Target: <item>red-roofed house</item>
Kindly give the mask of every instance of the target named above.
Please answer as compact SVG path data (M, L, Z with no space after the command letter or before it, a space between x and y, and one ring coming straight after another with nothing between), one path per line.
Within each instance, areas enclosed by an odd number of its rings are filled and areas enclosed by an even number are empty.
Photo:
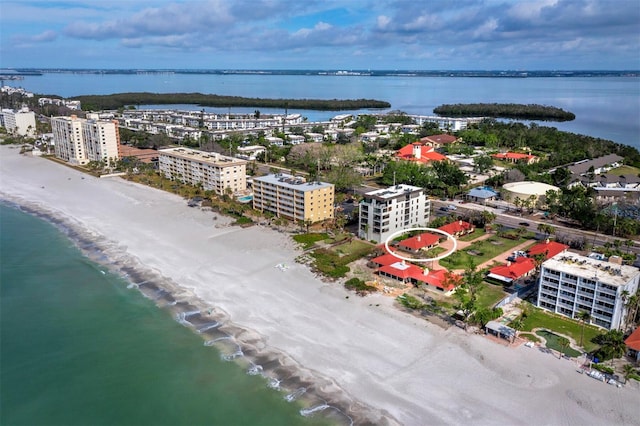
M378 267L390 265L394 263L399 261L399 258L389 253L387 253L372 259L369 262L370 265L374 267Z
M553 241L549 241L548 238L545 242L537 244L529 249L527 252L529 257L532 257L539 254L545 254L547 260L567 250L570 246Z
M626 340L625 338L625 343L629 350L629 356L634 357L636 361L640 361L640 327L638 327Z
M416 236L408 238L399 242L398 247L399 249L416 254L423 250L428 250L438 245L440 238L441 237L437 235L432 233L423 233Z
M418 266L413 264L407 263L403 261L398 261L392 264L380 267L378 271L378 275L394 279L408 284L409 283L416 285L424 285L428 287L432 287L440 291L451 292L457 284L461 281L461 277L446 270L436 270L432 271L426 268L424 270Z
M459 237L471 233L475 230L475 226L473 224L460 220L442 226L438 228L438 229L448 233L455 237Z
M536 270L534 259L527 257L519 257L513 262L509 262L505 265L502 265L491 268L487 277L509 284L521 278L528 276Z
M539 157L529 154L510 152L494 154L491 157L501 160L507 161L513 163L523 162L527 164L531 164L535 163L539 161Z
M420 139L420 142L425 145L435 148L440 148L446 145L454 143L459 140L454 136L446 134L440 134L438 135L433 135L424 137Z
M419 142L413 142L415 143L409 144L397 151L396 158L407 161L414 161L426 164L435 161L442 161L447 160L445 156L434 151L434 148L423 144Z

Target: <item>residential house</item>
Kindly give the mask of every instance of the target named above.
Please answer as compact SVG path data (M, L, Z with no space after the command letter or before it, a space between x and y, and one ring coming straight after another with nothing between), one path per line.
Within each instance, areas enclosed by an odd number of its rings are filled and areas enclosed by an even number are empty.
M445 156L435 151L435 150L432 146L426 145L420 142L413 142L415 143L409 144L397 151L396 156L397 159L407 161L413 161L426 164L436 161L446 161L447 159Z
M504 284L510 284L534 273L536 268L535 262L532 258L526 257L518 257L513 261L509 261L504 265L496 266L490 269L487 278L497 280Z
M465 221L459 220L439 227L438 229L446 232L456 238L472 233L475 229L475 225Z
M540 160L539 157L530 154L511 152L507 152L505 153L501 153L493 154L492 157L499 160L506 161L512 163L519 163L532 164L537 162Z
M438 270L431 270L427 268L422 268L416 265L398 260L391 264L381 266L377 272L379 276L393 279L406 284L412 284L416 286L423 286L429 289L447 293L451 293L461 281L461 277L444 269Z
M640 362L640 326L625 340L625 344L628 349L628 356L636 360L636 362Z
M423 233L403 240L398 243L398 248L405 251L415 254L428 250L437 246L440 240L441 236L431 233Z
M446 134L439 134L437 135L433 135L424 137L420 139L420 143L421 143L427 146L433 147L434 149L438 149L451 144L458 142L460 139L452 135Z

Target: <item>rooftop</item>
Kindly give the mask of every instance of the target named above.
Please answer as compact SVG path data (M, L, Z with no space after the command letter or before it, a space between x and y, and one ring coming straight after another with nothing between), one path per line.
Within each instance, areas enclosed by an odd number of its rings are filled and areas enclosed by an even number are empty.
M581 277L596 280L605 284L616 286L625 285L636 276L640 274L640 270L636 267L625 265L620 265L579 255L574 253L567 252L558 255L544 262L542 267L575 275Z
M255 187L255 182L262 182L286 188L294 189L300 191L308 191L326 188L333 188L334 185L329 183L316 181L306 182L304 178L282 173L278 173L253 178Z
M157 151L161 156L162 154L185 159L192 161L196 161L216 165L225 165L225 166L246 164L246 161L237 158L225 156L217 153L201 151L188 148L169 148Z
M405 195L407 193L411 193L424 190L420 187L403 184L399 184L388 188L376 190L364 194L369 197L373 197L384 200L391 199L396 197Z

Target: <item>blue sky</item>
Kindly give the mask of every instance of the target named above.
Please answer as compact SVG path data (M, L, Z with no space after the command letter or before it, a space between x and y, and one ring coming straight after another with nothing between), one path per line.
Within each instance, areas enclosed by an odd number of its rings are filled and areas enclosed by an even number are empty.
M110 0L0 0L0 67L247 69L316 69L489 70L640 69L640 0L278 0Z

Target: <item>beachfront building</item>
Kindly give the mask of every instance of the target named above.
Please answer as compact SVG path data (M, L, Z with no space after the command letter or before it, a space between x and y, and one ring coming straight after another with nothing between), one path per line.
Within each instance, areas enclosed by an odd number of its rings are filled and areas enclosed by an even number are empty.
M56 157L75 165L83 165L93 161L104 162L114 161L120 159L120 141L117 121L94 119L83 119L73 115L69 117L53 117L51 121L54 147Z
M384 189L380 189L366 193L360 203L359 224L359 237L371 241L382 243L390 236L399 231L416 227L425 227L429 221L431 204L423 188L401 184Z
M568 252L563 252L542 263L539 284L537 302L538 307L575 319L582 310L591 314L590 323L608 329L618 329L622 326L626 310L623 299L623 294L636 294L640 281L640 270L634 267L613 262L595 259Z
M201 185L202 189L214 191L217 195L222 195L229 191L235 194L244 192L247 188L246 171L247 161L215 153L180 147L158 150L158 160L160 173L169 179L181 181L194 186Z
M334 219L334 203L335 189L333 184L316 181L307 182L304 178L282 173L277 173L253 178L253 208L262 212L268 211L280 217L292 220L313 223Z
M5 109L0 110L0 124L6 129L8 133L30 137L34 137L36 132L36 127L35 114L27 108L23 108L19 110Z

